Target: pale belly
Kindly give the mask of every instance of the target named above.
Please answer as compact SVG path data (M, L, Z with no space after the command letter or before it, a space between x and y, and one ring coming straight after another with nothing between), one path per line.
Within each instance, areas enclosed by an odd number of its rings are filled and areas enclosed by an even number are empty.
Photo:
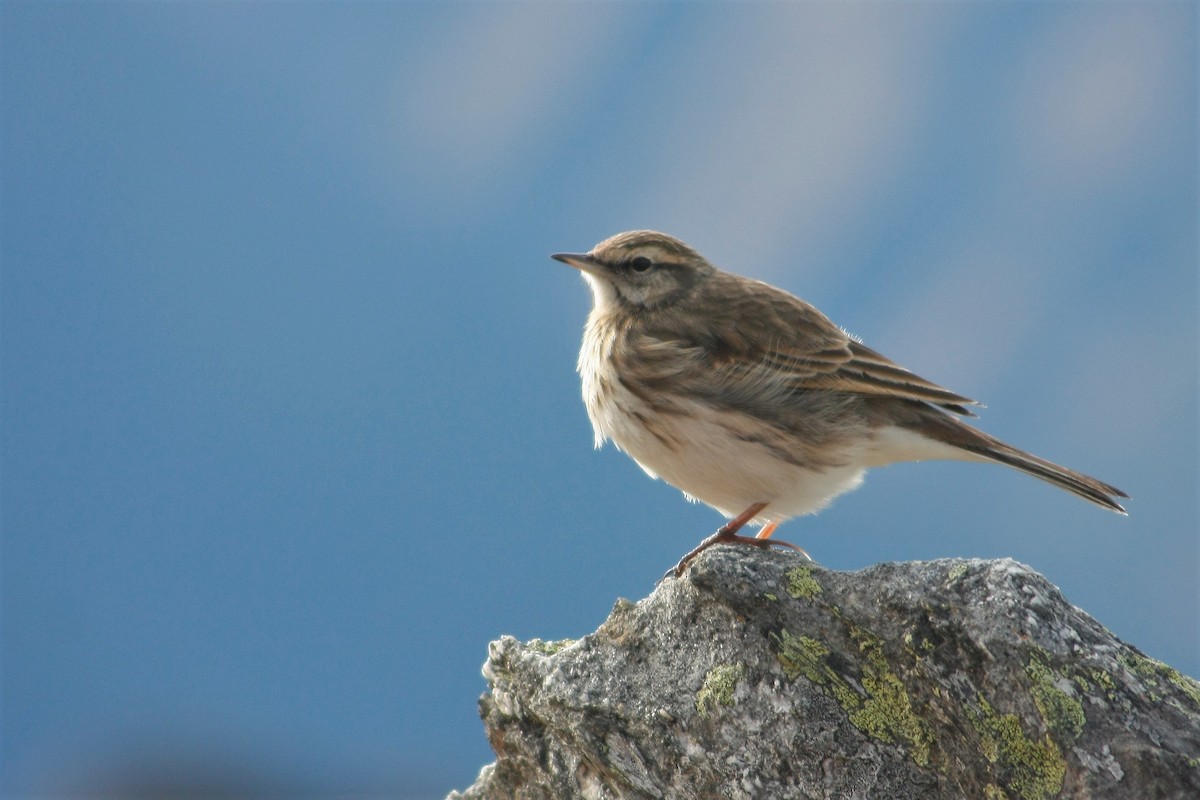
M674 413L655 412L626 390L619 389L602 399L592 396L587 406L599 443L609 438L653 477L661 478L693 499L708 504L731 518L757 503L769 504L754 521L761 524L819 511L835 497L860 485L865 471L864 443L853 445L832 453L826 448L821 459L809 458L802 444L780 439L777 431L765 423L735 412L718 411L700 402L676 401Z

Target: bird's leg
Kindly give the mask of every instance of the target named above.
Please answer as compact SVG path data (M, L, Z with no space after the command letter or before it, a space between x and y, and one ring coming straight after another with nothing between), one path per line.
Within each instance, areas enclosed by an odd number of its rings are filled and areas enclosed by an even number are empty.
M768 540L778 527L779 522L770 522L762 527L756 536L757 541ZM779 540L774 540L769 543L776 545L789 547L800 553L811 561L811 557L804 549L790 543Z
M682 558L677 565L666 573L664 577L680 577L692 560L705 550L717 544L735 543L765 548L773 545L789 547L803 553L804 551L792 544L781 541L771 541L767 539L778 523L769 523L763 529L767 531L767 536L750 537L738 535L738 531L765 508L769 504L762 502L752 505L736 517L729 521Z

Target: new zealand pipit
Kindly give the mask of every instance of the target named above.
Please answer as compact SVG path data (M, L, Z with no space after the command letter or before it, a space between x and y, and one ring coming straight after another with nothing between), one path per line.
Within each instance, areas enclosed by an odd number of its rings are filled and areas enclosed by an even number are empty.
M771 285L718 270L684 242L655 231L631 231L611 237L584 254L557 253L552 257L582 271L594 295L577 366L597 446L610 439L653 477L658 477L732 519L680 561L673 572L678 576L701 550L724 541L766 546L779 522L824 508L835 496L859 486L867 467L930 459L998 462L1029 473L1112 511L1126 513L1114 497L1128 497L1115 487L1025 452L960 422L974 401L920 378L851 338L811 305ZM764 525L756 537L738 536L738 530L749 521Z

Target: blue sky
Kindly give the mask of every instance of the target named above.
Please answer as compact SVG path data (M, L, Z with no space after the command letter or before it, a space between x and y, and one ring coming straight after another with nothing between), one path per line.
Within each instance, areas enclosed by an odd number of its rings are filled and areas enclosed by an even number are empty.
M1200 674L1197 515L1197 23L1195 3L590 4L6 3L0 8L2 156L0 311L3 651L0 780L11 797L102 774L138 754L205 751L305 785L433 798L466 785L492 756L475 713L487 643L498 636L573 638L595 629L618 597L645 597L662 571L720 522L610 449L594 452L573 366L590 297L577 274L548 258L631 228L659 228L687 240L720 266L783 286L916 373L987 403L980 426L1020 446L1118 485L1133 495L1127 520L1003 468L950 463L883 468L821 515L790 522L779 533L834 569L857 569L883 560L1011 556L1037 569L1122 638L1194 676Z

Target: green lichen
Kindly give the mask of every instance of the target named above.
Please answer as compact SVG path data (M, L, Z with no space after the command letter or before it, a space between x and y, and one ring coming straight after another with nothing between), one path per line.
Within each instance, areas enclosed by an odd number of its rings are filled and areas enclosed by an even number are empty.
M1061 793L1066 771L1066 765L1060 749L1048 734L1040 743L1031 739L1022 730L1019 718L1014 714L999 714L980 693L978 709L968 706L968 716L979 737L983 755L1005 779L1005 788L1019 800L1047 800Z
M779 634L772 634L779 646L777 657L787 676L791 681L802 675L818 685L823 685L833 678L839 677L828 666L824 660L830 653L829 649L818 641L806 636L795 636L784 628Z
M1130 653L1124 654L1118 655L1117 660L1139 680L1143 683L1146 690L1144 696L1156 704L1162 700L1162 695L1156 690L1160 687L1159 676L1150 659Z
M779 646L777 657L787 677L793 680L802 675L815 684L825 687L834 697L844 709L857 708L861 703L861 697L850 684L827 663L826 658L831 651L820 642L807 636L796 637L785 629L779 634L774 636Z
M1035 654L1026 665L1025 670L1032 682L1031 691L1036 706L1047 726L1055 737L1066 746L1073 743L1080 735L1086 722L1084 711L1081 702L1057 686L1060 677L1048 664L1041 654Z
M1118 655L1117 660L1152 689L1162 687L1162 680L1180 689L1196 708L1200 710L1200 683L1159 661L1128 650ZM1153 700L1158 700L1162 697L1158 692L1150 691L1147 695Z
M913 631L908 631L903 636L904 643L913 649L914 655L918 658L922 658L926 654L936 649L935 645L928 639L922 637L918 640Z
M545 641L535 638L527 643L527 647L540 653L548 656L553 655L565 648L575 643L577 639L565 639L550 641Z
M968 564L960 563L949 570L948 574L948 578L954 582L964 576L969 570Z
M764 597L768 600L774 602L778 602L778 596L773 593L764 593Z
M932 736L926 723L914 713L906 687L891 668L884 652L882 639L856 626L850 630L865 657L861 682L868 695L860 709L850 713L851 722L873 737L884 742L901 741L907 744L914 762L923 767L929 766Z
M803 675L815 684L824 687L847 713L851 723L871 737L885 743L905 743L915 763L925 768L930 765L932 736L926 723L915 714L905 686L891 669L884 654L881 640L860 628L853 628L851 634L858 642L863 656L861 682L865 695L861 694L828 663L829 649L817 640L804 636L796 637L784 629L776 638L780 648L777 656L789 680Z
M1115 682L1110 674L1098 668L1094 668L1089 671L1090 678L1103 690L1109 700L1115 700L1117 695L1117 688Z
M718 665L711 669L707 674L703 685L696 696L696 709L701 718L706 718L719 706L733 706L735 702L734 694L739 680L744 676L745 668L742 663Z
M1004 791L994 784L989 784L984 787L984 792L983 796L984 800L1009 800L1008 796Z
M1195 680L1164 664L1158 663L1166 672L1167 680L1185 693L1196 706L1200 709L1200 683Z
M812 600L824 590L818 581L812 577L812 566L805 565L794 568L785 574L788 580L787 593L795 599L802 599Z

